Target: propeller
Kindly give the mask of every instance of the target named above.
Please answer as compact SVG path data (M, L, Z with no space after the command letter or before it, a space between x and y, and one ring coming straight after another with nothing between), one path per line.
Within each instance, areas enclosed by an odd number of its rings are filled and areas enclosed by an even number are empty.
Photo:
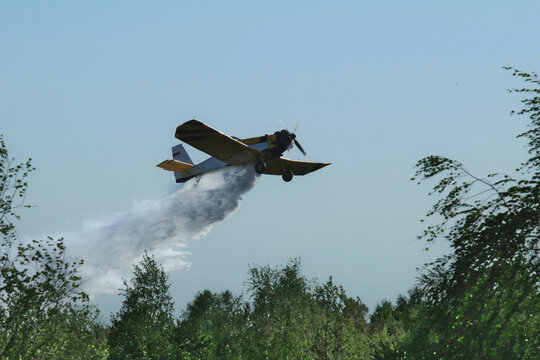
M295 146L301 151L304 156L308 155L307 154L301 145L296 138L296 134L295 134L297 130L299 125L298 121L296 121L295 124L294 131L292 132L292 136Z
M304 156L308 156L306 152L296 138L296 130L297 130L299 125L298 121L295 122L295 126L293 132L290 132L288 130L281 118L278 118L278 121L286 131L290 133L290 135L295 145L302 153Z
M303 154L305 156L307 155L305 151L301 145L296 139L296 136L293 132L293 139L294 143L296 146Z

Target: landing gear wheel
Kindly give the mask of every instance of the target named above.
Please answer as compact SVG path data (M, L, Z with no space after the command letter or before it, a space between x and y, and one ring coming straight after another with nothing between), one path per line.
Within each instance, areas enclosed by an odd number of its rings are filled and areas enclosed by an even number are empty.
M260 161L255 164L255 171L259 174L263 174L265 172L266 168L266 164L264 162Z
M292 171L286 169L282 176L283 180L286 182L290 182L292 180L293 176L293 175Z

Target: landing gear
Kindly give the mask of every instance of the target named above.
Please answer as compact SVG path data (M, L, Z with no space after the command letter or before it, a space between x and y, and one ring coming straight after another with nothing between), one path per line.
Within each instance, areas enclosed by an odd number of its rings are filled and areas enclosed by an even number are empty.
M265 172L266 168L266 164L264 162L260 161L255 164L255 169L256 173L261 174L263 174Z
M290 182L292 180L293 176L293 175L292 171L288 170L285 170L282 176L283 180L286 182Z

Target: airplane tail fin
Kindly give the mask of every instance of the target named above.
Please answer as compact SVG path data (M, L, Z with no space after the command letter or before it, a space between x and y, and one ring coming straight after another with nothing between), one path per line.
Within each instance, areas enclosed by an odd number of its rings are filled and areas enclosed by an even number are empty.
M173 160L165 160L156 166L169 171L173 171L177 180L185 178L191 175L183 173L183 172L187 171L194 167L193 162L181 144L172 147Z
M175 145L177 146L172 147L172 155L174 160L181 161L181 162L189 164L194 165L193 162L188 154L185 150L182 144Z

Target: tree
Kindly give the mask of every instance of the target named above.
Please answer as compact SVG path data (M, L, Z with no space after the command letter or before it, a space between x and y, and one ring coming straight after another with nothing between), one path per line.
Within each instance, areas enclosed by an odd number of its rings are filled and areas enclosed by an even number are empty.
M28 207L24 202L27 186L26 178L33 169L30 158L26 163L15 164L14 159L10 157L3 139L0 135L0 231L2 238L0 245L0 358L103 358L107 354L99 326L96 321L97 310L89 305L87 295L79 289L81 279L77 276L78 262L69 262L65 260L65 250L63 239L34 240L30 242L23 242L18 239L14 222L20 218L16 211L22 207Z
M307 280L301 273L300 260L291 260L282 268L272 268L268 266L251 266L247 282L249 301L243 301L241 296L234 296L228 291L217 293L206 290L199 293L183 313L177 329L176 341L184 359L342 359L371 358L373 352L370 346L368 326L365 319L368 308L357 298L348 297L342 287L334 284L332 278L323 284Z
M134 275L130 282L124 281L124 287L120 293L124 298L121 309L111 319L111 326L108 338L111 359L171 359L175 357L175 351L173 341L174 324L173 309L174 305L169 290L168 277L162 267L158 265L153 256L150 256L145 252L139 265L134 265Z
M176 332L175 340L179 347L184 358L189 359L237 359L242 357L246 350L245 341L249 328L247 321L247 308L243 302L241 296L235 296L228 290L218 293L214 293L209 290L205 290L196 294L195 299L189 303L179 320Z
M327 280L322 286L317 284L311 292L311 302L309 316L309 337L314 358L321 359L343 359L368 358L373 354L369 338L369 328L365 319L368 312L367 306L363 304L359 298L348 297L342 286L334 284L332 277Z
M10 158L3 138L0 134L0 232L2 235L2 241L3 249L13 244L16 236L14 220L19 220L20 216L16 212L17 209L23 207L30 207L24 203L24 201L28 185L26 180L28 176L35 169L32 165L30 158L24 163L14 164L14 158Z
M255 359L276 359L295 358L300 359L309 358L310 354L308 337L310 308L309 284L306 278L301 274L299 260L290 260L282 269L273 269L268 266L253 266L249 268L249 277L247 283L251 298L249 320L250 325L253 330L249 337L251 353L247 357Z
M441 238L448 240L454 252L431 263L419 281L424 292L427 308L405 347L407 358L498 359L538 359L540 344L538 330L540 326L540 263L539 259L540 213L540 80L535 73L530 74L511 69L514 74L536 87L510 90L514 92L534 95L523 100L524 109L514 113L528 116L530 121L529 129L517 137L528 139L529 159L518 168L519 180L507 175L491 174L485 180L472 174L460 162L439 156L428 156L418 162L416 176L421 182L439 175L443 177L434 188L434 193L441 196L427 216L440 216L441 221L426 228L421 238L431 242Z
M399 343L405 335L405 331L403 322L399 318L395 309L390 301L384 300L377 305L373 313L370 317L370 326L373 346L377 349L376 354L376 359L390 359L397 354L397 347Z
M250 276L247 282L251 297L249 320L250 332L250 347L253 353L248 354L247 358L276 359L341 359L366 358L372 354L369 348L368 329L365 319L368 309L358 298L348 297L342 287L334 284L331 276L327 282L321 285L314 281L308 281L301 273L300 260L290 260L282 269L274 269L267 266L254 266L249 269Z
M374 359L398 359L402 356L400 349L402 343L406 336L410 331L413 323L422 312L423 308L422 294L419 288L415 287L408 291L408 296L399 295L394 306L390 301L384 300L378 304L370 317L371 343L374 350Z

